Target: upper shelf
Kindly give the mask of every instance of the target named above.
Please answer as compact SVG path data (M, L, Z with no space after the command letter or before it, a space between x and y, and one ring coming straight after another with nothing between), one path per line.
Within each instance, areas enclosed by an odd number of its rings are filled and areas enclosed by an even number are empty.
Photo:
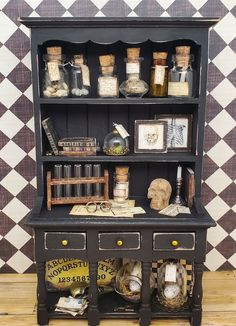
M75 104L108 105L146 105L169 104L198 104L199 102L199 98L129 98L74 98L40 98L39 101L40 104Z

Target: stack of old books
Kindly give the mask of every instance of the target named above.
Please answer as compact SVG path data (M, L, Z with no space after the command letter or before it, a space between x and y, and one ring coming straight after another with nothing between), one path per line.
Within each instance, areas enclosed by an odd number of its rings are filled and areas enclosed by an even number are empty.
M64 138L59 140L58 143L58 147L60 148L59 153L59 155L76 156L91 156L96 155L97 146L96 142L96 138L90 137L72 137L70 138Z

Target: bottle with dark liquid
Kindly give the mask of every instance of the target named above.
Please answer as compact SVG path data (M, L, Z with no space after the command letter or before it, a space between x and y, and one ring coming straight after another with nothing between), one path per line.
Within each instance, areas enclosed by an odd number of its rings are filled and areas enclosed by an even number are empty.
M166 97L168 93L168 67L166 63L167 56L167 52L153 52L153 66L151 70L150 81L150 96L153 97Z

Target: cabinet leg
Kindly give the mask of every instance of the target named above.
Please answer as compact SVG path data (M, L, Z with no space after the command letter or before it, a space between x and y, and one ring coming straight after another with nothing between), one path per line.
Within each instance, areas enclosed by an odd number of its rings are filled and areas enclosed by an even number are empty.
M47 293L46 294L45 275L45 262L39 262L36 264L37 268L37 275L38 279L37 292L37 302L38 300L37 307L37 317L38 325L47 325L49 321L48 310L46 303Z
M98 297L97 278L97 273L98 263L96 262L89 262L89 273L90 279L89 294L89 298L88 317L88 325L91 326L98 326L99 324L99 318L98 301Z
M150 297L150 277L151 267L151 263L147 262L142 262L142 280L141 299L140 318L140 325L143 326L149 326L151 323L151 318Z
M200 263L195 262L194 265L194 273L195 277L193 292L193 302L192 311L191 326L201 326L202 312L202 296L203 292L202 287L203 264L202 262Z

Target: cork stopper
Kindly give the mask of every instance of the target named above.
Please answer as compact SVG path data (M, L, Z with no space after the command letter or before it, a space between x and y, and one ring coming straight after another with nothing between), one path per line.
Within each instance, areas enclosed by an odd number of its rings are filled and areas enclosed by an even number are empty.
M139 58L140 54L140 48L127 48L127 58L130 59L134 59Z
M176 49L176 54L185 55L189 55L190 53L190 51L191 47L189 46L177 46Z
M123 175L128 174L129 170L129 166L116 166L115 169L116 174Z
M99 61L101 66L106 67L110 66L114 66L115 62L115 56L111 54L109 55L105 55L99 56Z
M49 60L53 60L60 61L62 57L62 47L47 47L47 52Z
M79 55L74 55L73 60L74 58L74 64L76 65L80 65L84 63L84 59L83 54L77 54Z
M176 58L177 66L182 67L187 67L189 65L190 57L189 55L176 55Z
M167 56L168 53L166 52L153 52L153 58L154 60L161 59L166 60Z

